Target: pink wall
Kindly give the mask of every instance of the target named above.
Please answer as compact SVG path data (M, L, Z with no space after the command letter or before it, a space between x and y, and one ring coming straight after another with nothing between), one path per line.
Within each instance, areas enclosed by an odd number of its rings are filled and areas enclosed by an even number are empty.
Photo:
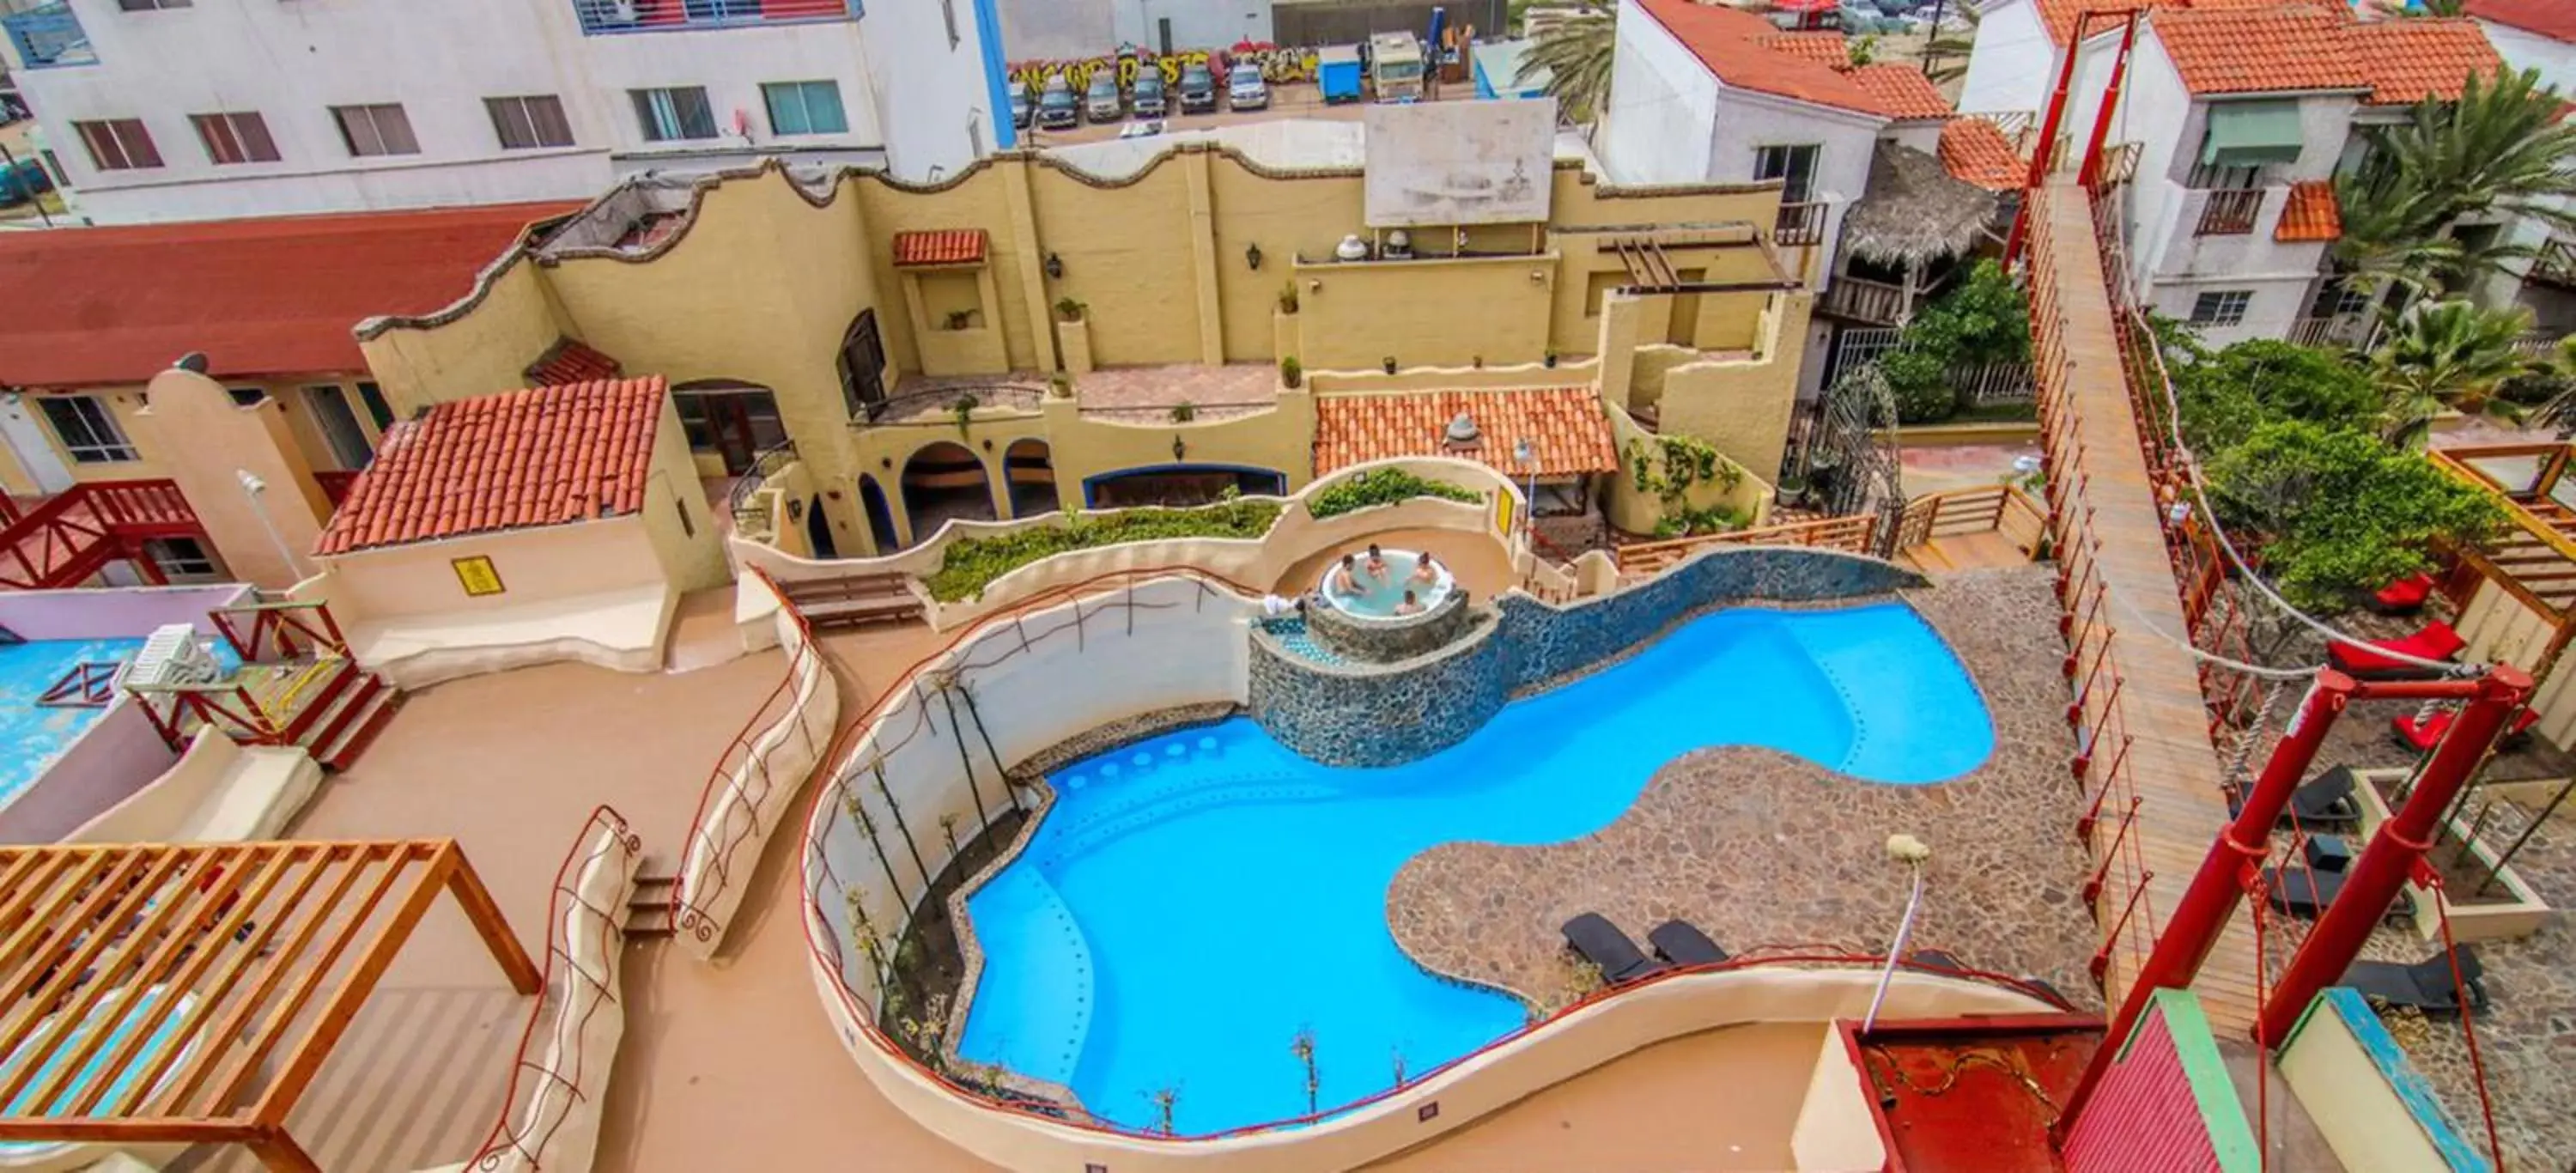
M76 640L147 637L158 626L187 621L208 635L216 632L205 614L211 609L243 601L252 588L241 584L56 590L0 593L0 625L28 640Z
M52 766L0 809L0 843L52 843L143 788L174 764L178 755L165 744L136 700L121 695L104 714L75 740Z

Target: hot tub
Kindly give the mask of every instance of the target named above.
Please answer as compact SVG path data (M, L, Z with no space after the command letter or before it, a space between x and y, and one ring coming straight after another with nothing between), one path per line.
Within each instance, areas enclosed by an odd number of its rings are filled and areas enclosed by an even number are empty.
M1387 570L1383 581L1368 573L1364 554L1352 573L1363 591L1355 595L1336 591L1333 581L1340 567L1338 559L1326 570L1318 591L1336 610L1357 620L1384 621L1411 617L1396 614L1407 588L1414 590L1421 614L1435 610L1452 592L1455 580L1447 567L1435 560L1431 564L1437 578L1426 587L1413 585L1413 576L1419 555L1416 551L1385 549L1381 552Z

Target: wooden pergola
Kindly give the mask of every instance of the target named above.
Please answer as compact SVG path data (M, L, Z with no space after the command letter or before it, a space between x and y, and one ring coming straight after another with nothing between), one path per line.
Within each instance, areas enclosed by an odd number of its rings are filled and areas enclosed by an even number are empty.
M317 1171L315 1160L286 1132L285 1121L407 939L444 890L451 893L519 993L536 995L543 979L454 840L360 842L268 842L190 845L66 845L0 849L0 1113L0 1140L115 1145L242 1143L272 1171Z

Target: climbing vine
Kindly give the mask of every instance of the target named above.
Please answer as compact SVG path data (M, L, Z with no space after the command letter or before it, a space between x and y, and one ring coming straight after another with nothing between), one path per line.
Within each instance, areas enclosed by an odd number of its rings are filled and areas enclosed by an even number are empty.
M1678 537L1694 534L1726 532L1744 527L1751 520L1744 512L1722 504L1704 508L1692 508L1688 498L1693 489L1714 483L1724 492L1731 493L1741 484L1745 472L1706 441L1686 434L1631 439L1625 454L1634 489L1658 497L1661 507L1655 533L1658 537Z

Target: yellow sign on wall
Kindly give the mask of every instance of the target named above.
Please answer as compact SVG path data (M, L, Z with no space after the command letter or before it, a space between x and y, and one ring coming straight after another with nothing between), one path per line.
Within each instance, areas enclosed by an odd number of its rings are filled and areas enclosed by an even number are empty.
M450 562L467 596L476 597L502 594L506 589L490 557L478 556L454 559Z
M1495 531L1498 535L1507 538L1511 535L1515 508L1515 500L1508 492L1496 492L1493 496L1495 505L1493 518Z

